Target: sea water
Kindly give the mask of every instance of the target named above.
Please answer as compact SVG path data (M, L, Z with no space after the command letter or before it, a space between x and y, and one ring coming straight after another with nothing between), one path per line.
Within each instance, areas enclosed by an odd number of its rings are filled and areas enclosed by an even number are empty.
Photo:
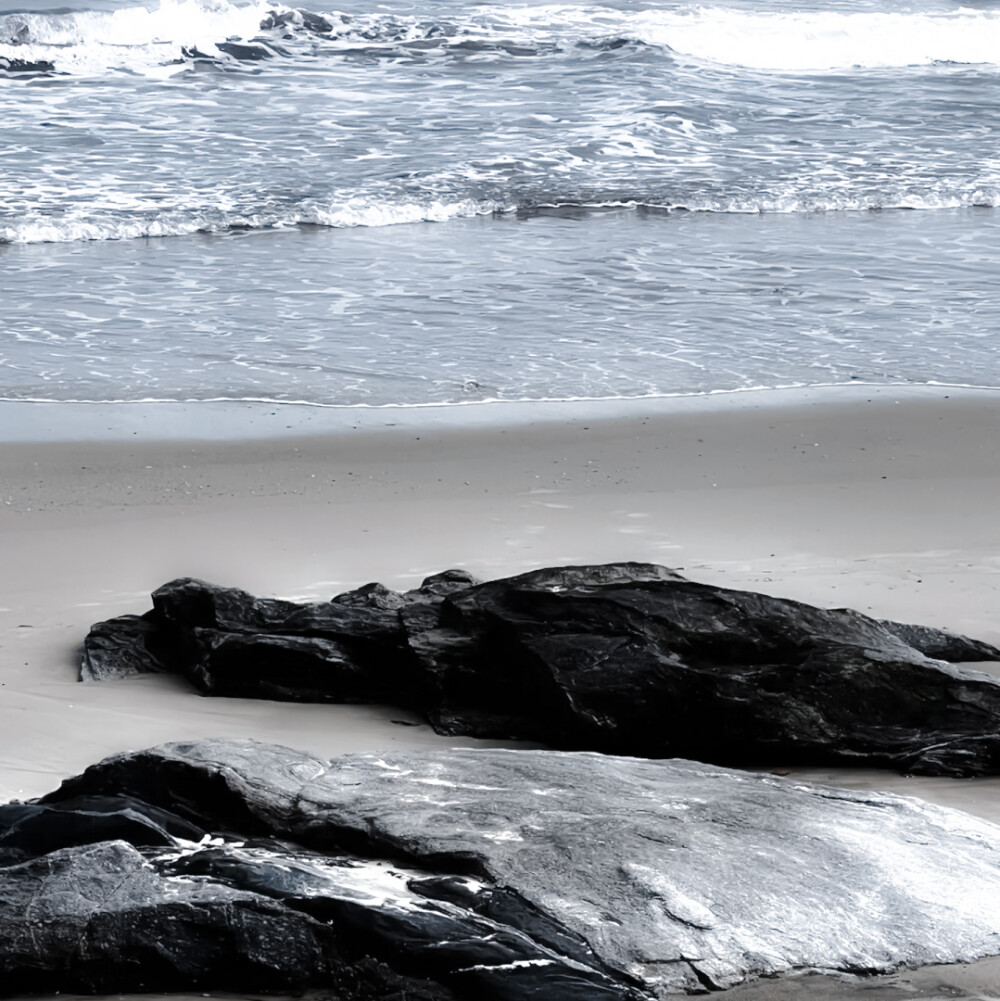
M259 399L342 405L623 397L855 382L1000 386L1000 222L1000 2L896 4L885 0L545 3L433 0L293 8L274 2L76 0L0 0L0 399L61 401Z

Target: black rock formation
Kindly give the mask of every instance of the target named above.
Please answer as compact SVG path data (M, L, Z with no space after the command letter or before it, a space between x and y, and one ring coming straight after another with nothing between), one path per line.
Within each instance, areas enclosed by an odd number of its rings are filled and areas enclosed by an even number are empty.
M240 61L257 61L274 57L275 53L265 45L232 41L227 41L214 44L218 50Z
M875 620L854 611L821 609L790 600L695 583L661 567L636 563L541 570L483 584L459 570L430 577L417 590L399 594L374 584L320 603L296 604L183 578L153 592L153 610L141 617L127 616L95 625L86 641L81 677L85 681L145 671L172 671L186 676L203 694L321 702L383 702L421 712L439 733L528 740L559 748L653 757L679 756L727 764L759 762L872 764L927 774L971 775L1000 772L1000 680L947 662L1000 660L1000 650L931 628Z
M0 993L6 996L32 993L215 990L258 992L299 992L315 985L333 989L337 998L364 1001L405 997L420 1001L455 1001L452 992L440 985L415 982L365 955L350 955L330 922L317 920L265 892L244 891L227 880L183 875L183 866L173 873L170 855L147 857L121 840L63 849L0 869ZM272 868L282 864L279 856L272 857ZM252 862L247 868L247 881L252 881Z
M328 35L334 31L334 24L328 17L302 9L295 10L271 11L260 22L260 30L268 30L284 28L297 29L301 28L310 33L320 35ZM339 15L338 20L342 23L348 23L349 19L344 15Z
M54 64L46 60L27 60L16 58L0 57L0 71L10 74L16 73L35 74L48 74L54 70Z
M639 1001L726 988L750 978L809 968L865 974L1000 954L1000 827L903 797L818 787L682 761L652 761L582 753L489 750L349 755L329 762L288 749L247 741L200 741L109 758L35 803L8 805L0 823L0 995L62 991L323 990L343 1001ZM107 840L97 840L91 817L127 816ZM45 845L24 838L24 815L49 827Z

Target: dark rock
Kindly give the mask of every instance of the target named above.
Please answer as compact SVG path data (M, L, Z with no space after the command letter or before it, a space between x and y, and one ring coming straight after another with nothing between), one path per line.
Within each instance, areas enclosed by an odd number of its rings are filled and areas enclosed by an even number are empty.
M629 993L619 979L601 972L593 954L576 940L577 952L588 952L589 967L563 955L510 924L483 915L480 908L421 893L421 884L429 880L423 872L368 860L336 858L333 862L271 851L219 848L187 855L164 869L167 875L193 875L280 900L289 907L336 926L342 945L355 954L375 953L395 969L412 976L444 982L478 997L531 997L535 990L551 991L554 998L578 999L627 998ZM469 890L473 905L492 891L476 885ZM575 941L564 930L561 938Z
M681 756L729 764L764 762L869 764L931 774L1000 773L1000 680L947 663L1000 658L1000 651L986 644L927 627L880 621L850 610L817 608L793 601L690 582L666 568L640 564L546 569L483 584L460 570L429 577L419 588L399 595L375 583L325 602L303 604L267 599L189 579L176 580L153 593L153 610L140 620L129 616L96 625L86 642L81 678L95 679L157 669L184 674L204 693L321 702L388 702L423 714L439 733L539 742L561 748L655 757Z
M299 10L303 26L309 31L318 34L329 34L333 29L333 23L324 16L304 10Z
M402 594L390 590L380 583L375 582L363 586L357 589L338 595L330 600L334 603L350 607L372 608L384 611L393 611L403 607L407 604L406 598Z
M864 975L922 964L966 961L1000 952L1000 828L962 814L899 796L824 788L682 761L653 761L585 753L486 750L350 755L331 761L252 741L178 743L105 760L33 805L53 808L123 796L153 818L168 813L209 832L227 830L227 837L138 850L120 842L67 848L0 870L0 993L70 990L340 990L343 999L420 997L517 1001L634 1001L727 988L749 978L811 968Z
M928 657L952 663L990 661L998 660L998 649L976 640L920 625L899 623L883 620L882 624L906 644Z
M351 600L356 591L343 596L349 600L301 604L287 601L255 598L240 589L223 588L183 578L154 591L152 617L155 622L169 622L186 629L197 628L219 632L250 635L267 634L318 637L334 640L384 643L399 646L400 632L395 609L378 607L378 602Z
M353 962L341 953L335 929L264 895L233 889L223 883L160 873L132 846L114 841L56 851L18 865L0 868L0 995L69 991L92 993L138 991L225 990L255 992L299 992L316 985L335 989L338 997L367 1001L402 996L438 1001L454 1001L450 990L421 984L422 993L401 994L410 980L362 956Z
M460 593L470 587L479 586L482 582L477 578L463 569L451 569L426 577L418 589L404 593L411 603L426 599L442 598L455 593Z
M55 68L52 62L45 60L27 60L15 58L0 57L0 70L9 73L21 73L44 74L52 72Z
M86 641L87 665L86 680L104 680L132 674L153 673L164 670L160 660L152 652L162 628L160 623L148 616L124 615L108 623L100 623L92 627Z
M216 58L201 51L195 46L181 46L182 57L200 62L215 62Z
M168 811L153 807L146 803L138 803L128 796L104 794L98 797L75 797L52 805L12 803L0 806L0 859L16 859L31 854L43 854L60 848L121 839L136 845L170 845L176 837L199 841L205 834L203 830Z
M216 48L240 61L258 61L275 57L275 53L269 48L260 44L251 44L232 41L216 43Z
M332 32L334 28L333 24L327 17L302 9L297 10L277 11L269 12L260 23L261 30L266 30L283 27L292 28L303 28L312 34L326 35Z
M293 27L297 26L298 19L295 11L290 10L281 12L274 11L270 12L260 21L259 26L260 30L269 30L282 27Z

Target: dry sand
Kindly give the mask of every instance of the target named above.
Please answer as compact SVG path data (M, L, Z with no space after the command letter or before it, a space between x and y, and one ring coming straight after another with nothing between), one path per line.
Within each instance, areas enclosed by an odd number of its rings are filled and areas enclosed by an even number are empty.
M85 685L76 683L77 649L91 621L148 608L148 591L174 576L192 575L266 594L316 598L377 579L393 587L413 586L426 574L457 565L489 578L544 565L631 559L665 563L696 579L945 627L1000 645L1000 392L936 389L852 388L609 403L344 411L288 407L52 407L0 403L0 799L37 795L104 754L186 737L236 735L286 743L327 755L350 750L474 743L437 737L425 726L395 726L406 714L385 707L329 707L199 698L174 679L154 678ZM795 771L794 776L907 792L1000 821L1000 780L907 779L869 771ZM952 979L948 996L982 996L985 989ZM962 975L986 977L1000 996L1000 975L979 965ZM884 989L930 997L904 978ZM821 996L803 985L800 997Z

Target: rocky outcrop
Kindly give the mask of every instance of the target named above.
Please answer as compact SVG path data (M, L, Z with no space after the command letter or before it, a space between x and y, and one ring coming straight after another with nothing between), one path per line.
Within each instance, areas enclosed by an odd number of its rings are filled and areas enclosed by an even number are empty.
M399 998L428 1001L642 1001L729 987L750 978L812 968L866 974L912 965L965 961L1000 952L1000 828L956 812L891 795L838 790L682 761L653 761L582 753L488 750L348 755L331 761L255 741L176 743L105 760L37 802L7 805L0 817L0 993L323 989L346 1001ZM42 842L26 835L25 823L53 833ZM94 827L92 817L119 818Z
M151 612L99 623L87 637L81 677L86 680L161 670L184 674L203 694L327 702L381 702L422 712L439 733L535 741L560 748L654 757L680 756L728 764L756 762L873 764L929 774L967 775L1000 772L1000 681L952 662L1000 660L1000 651L980 642L921 626L879 621L850 610L816 608L798 602L695 583L665 568L636 563L543 570L482 584L460 570L428 578L420 588L400 595L374 583L326 602L302 604L254 596L190 579L175 580L154 592Z
M7 74L48 74L54 70L54 64L45 60L27 60L0 56L0 72Z

